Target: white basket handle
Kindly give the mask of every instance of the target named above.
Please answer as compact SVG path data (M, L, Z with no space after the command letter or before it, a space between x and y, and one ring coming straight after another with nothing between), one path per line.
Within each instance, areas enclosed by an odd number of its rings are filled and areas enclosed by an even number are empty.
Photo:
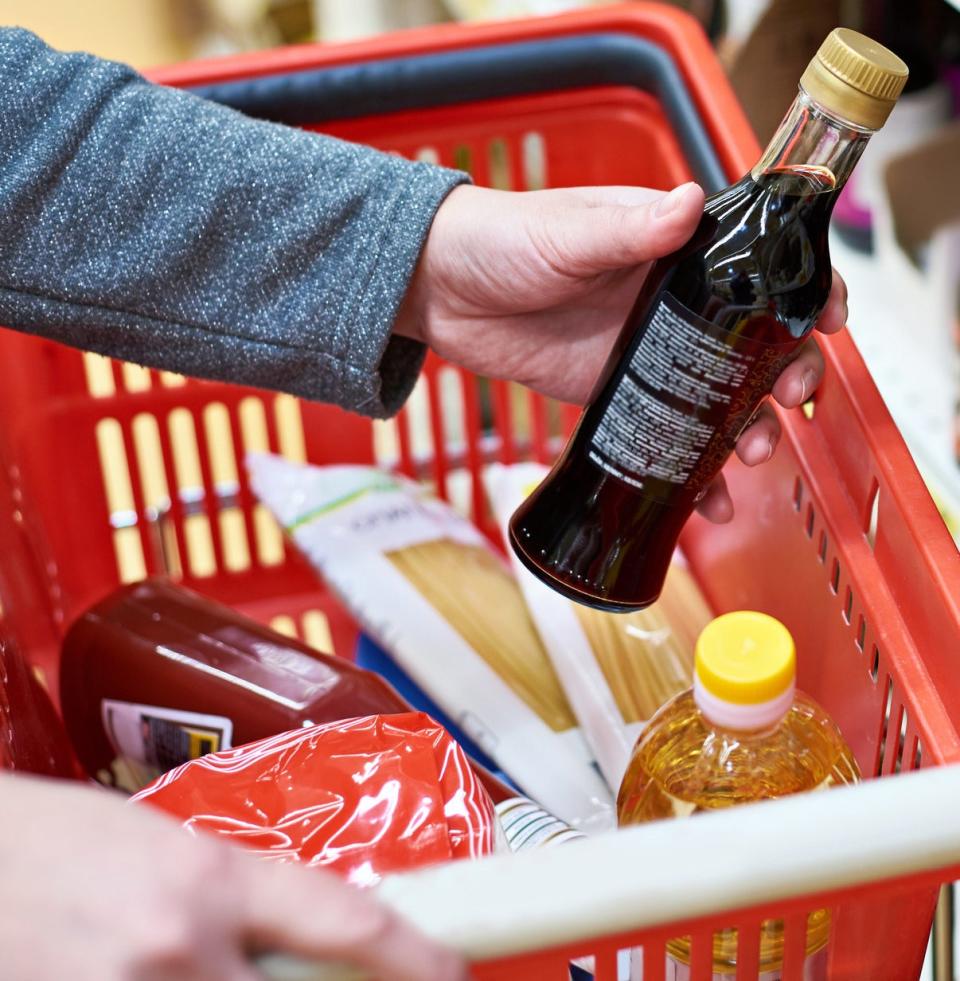
M561 848L439 866L386 878L378 888L380 898L429 934L476 960L504 957L776 901L960 864L960 764L868 781L864 784L698 815L695 820L665 821L597 836ZM273 981L359 981L364 975L348 968L307 964L287 957L273 956L260 960L261 971Z

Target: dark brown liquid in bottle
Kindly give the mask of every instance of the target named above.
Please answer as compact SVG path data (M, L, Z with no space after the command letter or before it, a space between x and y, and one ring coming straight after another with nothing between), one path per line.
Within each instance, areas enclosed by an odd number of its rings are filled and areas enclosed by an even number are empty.
M832 172L822 167L790 166L747 177L709 199L697 232L681 250L655 264L617 341L574 434L550 475L512 517L510 539L521 560L544 581L570 598L605 610L624 611L646 607L658 597L681 529L779 375L811 330L830 293L831 277L827 232L836 187Z

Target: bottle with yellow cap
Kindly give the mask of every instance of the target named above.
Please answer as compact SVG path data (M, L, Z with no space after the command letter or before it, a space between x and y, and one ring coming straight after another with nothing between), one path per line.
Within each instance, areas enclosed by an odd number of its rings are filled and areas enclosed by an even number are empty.
M790 632L775 618L757 612L735 612L719 617L704 629L696 645L693 688L675 697L653 717L637 742L617 797L619 824L626 825L676 817L855 782L860 778L857 763L835 723L813 700L795 690L795 649ZM809 961L803 978L822 976L830 925L829 911L820 909L809 916L806 948ZM780 921L766 921L761 932L760 977L766 981L778 980L783 956L783 927ZM714 936L714 978L730 980L737 970L737 934L729 929ZM683 979L689 960L689 941L680 937L667 945L672 978Z
M859 33L837 28L827 38L801 78L798 96L757 164L740 181L709 198L700 225L687 245L652 266L573 437L552 472L514 514L510 528L511 543L524 563L553 588L571 598L609 611L645 608L659 596L679 532L787 363L796 356L828 299L832 281L827 229L835 200L874 131L884 123L907 79L907 66L891 52Z

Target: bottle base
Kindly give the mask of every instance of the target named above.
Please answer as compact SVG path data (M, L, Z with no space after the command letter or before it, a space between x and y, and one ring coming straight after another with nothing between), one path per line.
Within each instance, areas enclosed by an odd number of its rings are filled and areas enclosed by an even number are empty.
M542 582L556 592L573 601L600 611L615 613L629 613L646 609L656 601L657 596L634 603L625 603L618 601L611 601L579 589L566 581L554 575L547 569L540 565L526 550L515 534L512 525L509 531L509 542L513 550L524 566Z

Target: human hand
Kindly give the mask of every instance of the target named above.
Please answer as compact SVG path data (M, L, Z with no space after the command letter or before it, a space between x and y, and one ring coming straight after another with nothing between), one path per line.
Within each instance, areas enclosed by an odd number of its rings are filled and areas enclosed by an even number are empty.
M2 774L0 788L4 806L0 818L0 948L3 952L3 975L29 981L69 977L75 981L145 981L211 979L250 981L259 977L250 958L265 950L355 965L386 981L465 981L468 973L458 957L424 937L368 895L319 870L303 870L264 862L209 837L193 838L164 816L145 807L133 808L110 793L67 783Z
M694 231L702 213L703 193L695 184L683 185L668 194L643 188L593 187L518 193L463 186L456 188L439 208L395 330L424 341L441 356L482 375L514 380L549 396L581 405L587 398L652 263L683 245ZM772 395L784 408L794 408L810 397L822 378L825 363L815 341L810 339L776 382ZM772 456L781 432L774 410L765 405L737 442L736 453L747 466L761 464ZM816 327L825 334L840 331L846 320L846 287L835 274L833 291ZM733 506L721 474L700 503L699 510L712 521L730 520Z

